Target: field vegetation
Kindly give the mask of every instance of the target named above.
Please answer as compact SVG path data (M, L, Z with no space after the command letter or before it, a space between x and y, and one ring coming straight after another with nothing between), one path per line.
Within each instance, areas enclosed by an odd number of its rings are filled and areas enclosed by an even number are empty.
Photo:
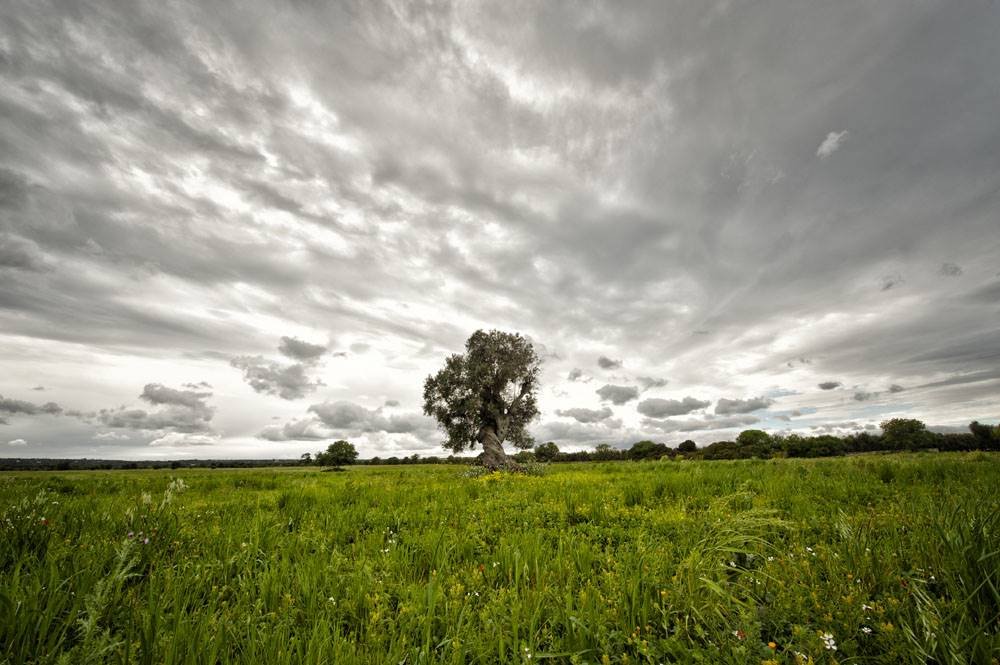
M1000 455L980 453L865 455L845 458L718 461L673 460L550 465L529 474L473 474L457 466L353 467L342 473L325 473L315 467L243 470L203 469L0 474L0 663L527 663L543 661L582 663L996 663L1000 652Z

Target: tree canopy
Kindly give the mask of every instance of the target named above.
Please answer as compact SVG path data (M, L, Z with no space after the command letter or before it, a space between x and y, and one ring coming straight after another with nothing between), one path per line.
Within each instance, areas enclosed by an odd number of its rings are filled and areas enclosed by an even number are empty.
M321 452L317 453L315 457L317 464L325 466L340 466L352 464L358 458L358 453L354 445L344 440L337 440L330 444L326 450Z
M427 377L424 384L424 414L435 418L448 437L444 447L457 453L481 443L484 448L495 438L502 455L502 443L507 440L520 449L528 449L535 443L525 427L539 414L536 399L540 361L529 340L517 333L478 330L466 341L466 353L451 355L437 374Z
M688 439L680 444L677 448L678 452L685 453L692 453L697 451L697 445L695 441Z
M928 438L928 433L923 422L915 419L894 418L879 423L883 433L883 441L887 444L889 449L899 450L906 449L918 449L923 447Z
M534 453L537 460L541 462L549 462L555 459L559 452L558 446L554 442L550 441L536 446Z

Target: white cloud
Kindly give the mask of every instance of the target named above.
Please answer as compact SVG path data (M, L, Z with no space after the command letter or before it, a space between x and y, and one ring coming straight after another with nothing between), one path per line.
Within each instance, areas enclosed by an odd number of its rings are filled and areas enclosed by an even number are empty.
M130 435L120 432L110 431L96 432L92 439L107 441L121 441L130 440Z
M148 445L154 447L177 447L200 446L209 446L218 443L221 438L217 435L190 434L179 432L170 432L150 441Z
M846 139L848 132L844 130L839 132L830 132L817 149L816 155L822 159L828 157L838 150Z
M22 438L18 438L8 441L8 446L27 446L27 441Z

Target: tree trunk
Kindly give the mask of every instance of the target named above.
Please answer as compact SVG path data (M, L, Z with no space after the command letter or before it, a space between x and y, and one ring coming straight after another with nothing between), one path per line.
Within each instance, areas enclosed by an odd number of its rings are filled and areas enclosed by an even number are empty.
M505 470L519 472L524 472L524 468L519 464L508 457L505 452L493 426L485 426L479 431L478 439L482 446L483 452L480 457L480 462L483 466L492 471Z

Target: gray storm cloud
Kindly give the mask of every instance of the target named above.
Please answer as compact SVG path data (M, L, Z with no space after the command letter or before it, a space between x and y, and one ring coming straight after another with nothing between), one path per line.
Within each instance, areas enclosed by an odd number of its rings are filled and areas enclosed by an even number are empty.
M39 271L45 268L44 258L36 243L28 239L5 233L0 233L0 270L7 269L13 269L29 271Z
M194 390L183 390L173 389L160 384L146 384L143 389L140 398L154 405L176 405L196 409L207 409L205 400L213 394L209 392L201 392Z
M681 400L676 400L653 398L641 401L636 408L639 413L650 418L660 418L687 414L709 406L712 402L700 400L692 397L686 397Z
M206 401L213 393L188 390L181 390L154 383L145 385L139 397L154 407L153 409L137 408L124 406L112 409L103 409L94 414L81 414L77 416L87 421L94 420L102 426L115 429L125 429L145 431L167 431L183 434L204 434L212 431L210 424L215 414L215 408ZM186 439L174 436L171 440L180 443Z
M630 401L638 398L639 394L638 388L634 386L626 386L607 384L595 391L600 397L602 401L609 401L616 405L622 405Z
M327 347L323 345L309 343L292 337L282 336L278 350L281 354L293 359L305 362L309 362L317 360L327 352Z
M665 379L646 376L639 376L635 379L642 387L643 391L661 387L665 387L669 382Z
M212 418L213 412L172 406L154 411L149 411L145 409L132 409L123 407L118 409L102 410L98 413L97 420L105 427L150 431L163 430L190 433L211 431L210 422Z
M302 398L324 385L321 380L312 378L309 374L328 350L326 346L306 342L292 337L282 336L277 350L281 355L299 361L289 364L268 360L261 356L239 356L229 361L231 366L242 371L244 380L255 392L277 396L286 400L293 400Z
M715 413L720 415L743 414L767 408L774 403L774 400L763 397L757 397L746 399L731 399L721 398L716 403Z
M758 423L759 419L753 416L733 416L720 419L713 419L661 420L648 418L643 421L643 425L665 433L682 432L693 432L709 430L720 430L741 428Z
M578 407L577 408L563 409L556 410L556 415L571 418L582 423L594 423L606 420L613 416L613 412L608 406L598 410Z
M244 380L255 392L274 395L287 400L301 399L324 384L320 381L307 376L308 366L302 363L287 365L267 360L260 356L242 356L233 359L230 364L243 372Z
M617 407L669 382L681 394L772 395L777 408L820 407L841 396L837 421L863 421L874 404L947 425L996 416L1000 378L989 373L1000 355L993 312L1000 299L996 190L1000 189L1000 53L1000 15L990 3L920 4L897 0L859 5L813 1L789 3L464 3L396 12L374 3L135 2L124 12L110 5L14 0L0 4L0 359L4 395L42 381L60 404L115 403L136 391L111 364L151 377L157 361L210 378L227 412L215 422L224 441L266 453L270 444L246 444L246 434L269 427L270 405L311 396L324 405L393 397L416 404L429 359L457 351L478 327L522 331L544 348L544 432L559 442L620 441L665 433L640 411L623 412L621 427L555 418L592 398L583 367L610 372L626 357L632 378L608 376L599 398ZM84 454L98 430L63 432L42 410L0 414L18 428L10 437L49 443L48 454ZM105 411L101 418L130 427L207 428L185 403L143 400L143 408ZM434 439L382 414L373 436ZM282 441L330 430L314 411ZM832 377L844 378L852 393L816 391ZM718 400L717 413L748 407L753 400ZM861 402L848 396L869 389L879 397ZM275 330L297 333L275 348ZM160 388L153 399L188 399ZM161 450L189 439L165 438Z
M289 422L281 426L274 425L267 427L258 434L259 438L275 441L301 440L305 441L329 439L338 436L355 436L369 433L392 434L408 434L424 440L432 438L436 429L435 421L419 413L404 413L385 416L380 409L368 409L358 404L345 400L334 400L311 405L306 411L313 416Z
M60 415L63 411L61 406L54 402L47 402L42 404L38 404L28 401L10 398L6 398L0 395L0 425L8 424L7 417L19 415L30 416L43 414L44 415Z
M622 367L623 362L619 359L612 359L605 356L600 356L597 361L598 365L603 369L616 369Z

